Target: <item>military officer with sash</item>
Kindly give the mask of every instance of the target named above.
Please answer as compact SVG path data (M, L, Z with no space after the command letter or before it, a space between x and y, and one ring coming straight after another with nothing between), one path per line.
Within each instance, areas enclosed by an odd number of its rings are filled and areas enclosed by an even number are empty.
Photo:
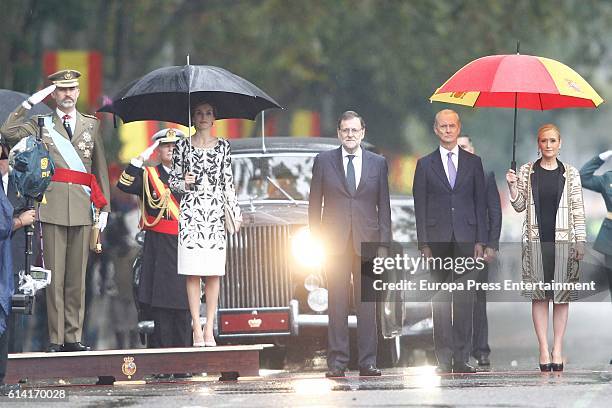
M101 232L105 228L110 208L110 192L104 148L99 132L99 120L94 116L81 113L75 109L79 94L79 72L74 70L62 70L49 76L52 85L32 95L12 112L1 127L0 131L12 146L25 137L38 134L37 117L27 119L27 111L50 95L55 101L57 106L54 113L44 116L43 141L46 145L55 164L56 171L40 205L39 212L43 233L43 253L45 266L52 271L51 283L46 289L48 324L50 342L47 352L68 351L88 351L89 347L81 343L85 300L85 277L90 245L90 236L93 224L97 223Z
M172 154L175 142L185 135L181 132L172 128L162 130L153 135L154 144L136 158L132 160L122 174L117 185L121 191L139 196L141 205L141 216L140 227L146 231L144 243L142 271L138 291L138 301L150 309L154 322L154 332L149 341L149 347L180 347L192 345L191 317L188 308L185 276L177 273L178 220L180 195L169 190L168 183L169 172L172 164ZM157 152L160 161L160 165L143 167L143 162L149 158L153 151Z

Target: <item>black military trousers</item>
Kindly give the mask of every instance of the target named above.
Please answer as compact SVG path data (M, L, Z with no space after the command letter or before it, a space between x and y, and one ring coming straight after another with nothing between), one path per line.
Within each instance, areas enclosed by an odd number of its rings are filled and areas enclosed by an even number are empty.
M152 312L154 323L154 331L149 346L155 348L184 347L188 347L192 346L191 316L188 310L167 308L153 307Z

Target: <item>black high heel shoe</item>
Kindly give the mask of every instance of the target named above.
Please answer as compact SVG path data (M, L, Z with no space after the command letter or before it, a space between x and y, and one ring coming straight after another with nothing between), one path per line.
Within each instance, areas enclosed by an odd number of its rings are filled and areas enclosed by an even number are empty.
M553 364L551 363L547 363L545 364L539 364L540 371L543 372L548 372L552 371L552 368Z
M550 363L552 371L557 372L562 372L564 369L564 364L562 363Z
M551 367L552 371L558 372L562 372L564 370L564 366L563 362L561 363L553 363L552 360L553 359L552 352L551 353Z

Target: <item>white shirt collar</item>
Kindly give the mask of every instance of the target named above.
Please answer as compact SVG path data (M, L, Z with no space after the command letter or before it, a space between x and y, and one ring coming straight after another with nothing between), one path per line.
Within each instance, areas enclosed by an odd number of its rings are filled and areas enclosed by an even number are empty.
M452 150L449 150L440 145L439 149L442 156L447 157L448 153L451 152L457 157L458 157L459 145L458 147L458 143Z
M349 155L351 154L355 156L355 158L360 157L361 157L362 153L362 149L361 146L359 146L355 153L348 153L345 149L343 145L342 148L342 155L343 159Z
M56 108L56 113L60 119L64 119L62 118L67 114L70 116L70 121L72 121L76 119L76 109L74 109L70 112L68 113L66 113L62 111L58 108Z

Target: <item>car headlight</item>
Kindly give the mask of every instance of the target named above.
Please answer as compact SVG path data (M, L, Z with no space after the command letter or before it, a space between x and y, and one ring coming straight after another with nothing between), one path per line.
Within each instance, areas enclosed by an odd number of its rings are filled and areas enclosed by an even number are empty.
M299 264L305 267L312 268L316 268L322 265L324 257L324 251L321 243L314 240L307 226L300 229L293 235L291 244L292 248L292 254Z
M328 306L328 293L327 289L323 288L317 288L309 293L307 300L308 305L313 311L318 312L323 312L327 310Z
M320 287L321 287L321 279L318 275L314 274L310 274L305 278L304 282L304 286L306 290L310 292Z

